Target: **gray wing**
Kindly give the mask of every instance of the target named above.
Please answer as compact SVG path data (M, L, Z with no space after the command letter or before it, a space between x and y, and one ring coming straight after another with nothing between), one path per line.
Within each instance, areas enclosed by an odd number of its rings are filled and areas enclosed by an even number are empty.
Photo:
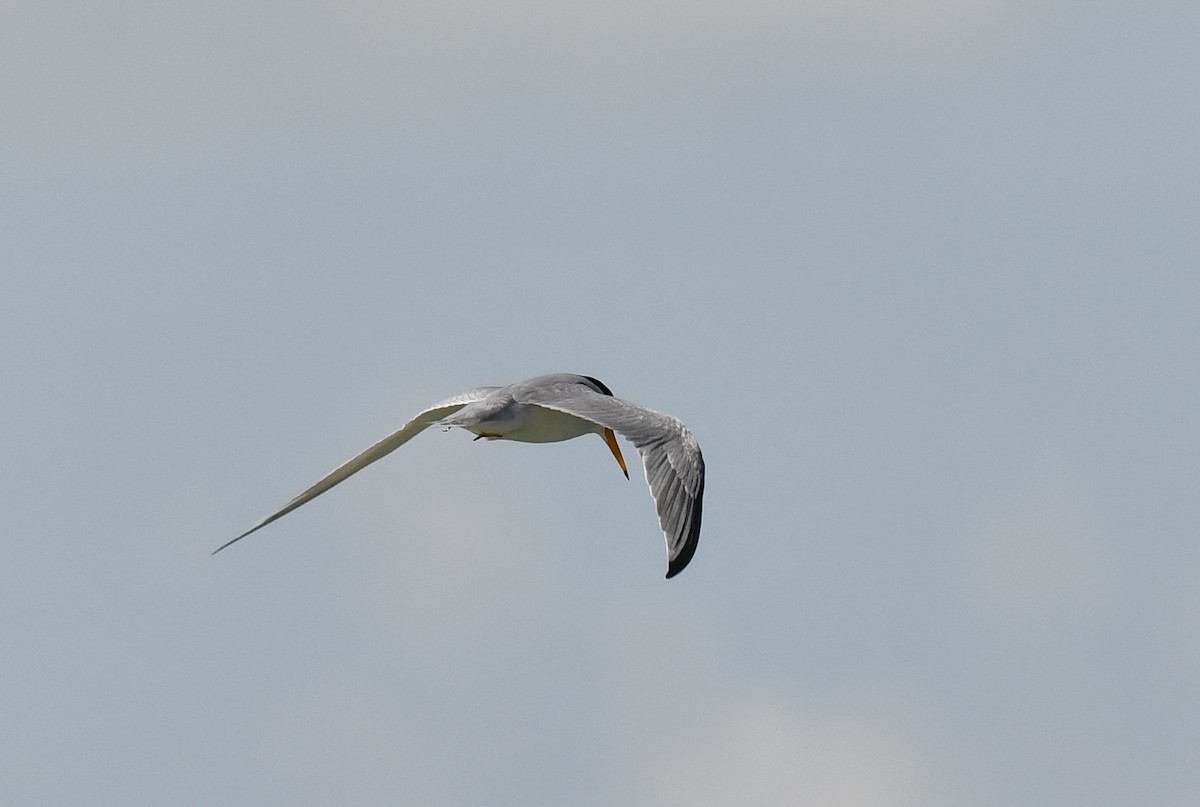
M661 528L665 538L669 564L667 578L675 576L690 562L697 548L700 529L705 478L704 461L698 442L684 424L675 418L593 390L581 383L555 382L520 391L515 397L518 401L564 412L611 429L631 441L642 456L647 482L655 502Z
M499 388L494 386L476 388L433 405L412 418L399 429L340 466L294 498L281 508L263 519L246 531L214 550L214 554L287 514L335 486L363 468L387 455L411 439L436 421L470 403L482 400Z

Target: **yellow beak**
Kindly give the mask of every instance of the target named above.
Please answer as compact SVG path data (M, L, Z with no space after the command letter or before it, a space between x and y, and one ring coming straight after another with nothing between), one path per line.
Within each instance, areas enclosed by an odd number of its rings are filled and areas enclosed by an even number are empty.
M626 478L629 479L629 474L614 433L611 429L605 428L602 435L604 440L618 463Z

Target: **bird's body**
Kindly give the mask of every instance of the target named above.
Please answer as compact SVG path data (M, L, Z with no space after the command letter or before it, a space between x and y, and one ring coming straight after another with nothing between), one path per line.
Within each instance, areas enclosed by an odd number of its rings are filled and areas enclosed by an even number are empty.
M480 387L441 402L421 412L400 429L347 462L250 529L218 548L222 549L288 513L399 447L430 425L465 428L481 438L537 443L564 441L592 433L601 435L628 479L628 471L613 432L629 438L640 453L666 541L669 565L667 578L679 573L690 561L698 544L704 484L704 461L698 444L682 421L614 397L608 387L593 377L561 373L535 377L504 387Z
M602 433L603 427L569 414L529 404L520 403L507 396L494 395L483 401L468 405L453 415L441 421L444 426L459 426L481 437L532 443L558 442L575 438L591 433Z

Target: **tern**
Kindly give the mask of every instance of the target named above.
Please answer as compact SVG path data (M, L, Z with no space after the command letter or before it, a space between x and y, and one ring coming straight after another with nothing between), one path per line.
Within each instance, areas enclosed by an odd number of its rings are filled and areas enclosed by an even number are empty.
M481 386L430 406L385 438L349 460L252 527L216 549L213 555L305 504L396 449L430 426L460 427L489 440L502 439L533 443L556 442L591 434L601 435L627 479L629 474L614 433L618 433L634 444L643 461L645 474L665 540L668 562L667 579L675 576L689 564L696 550L700 533L705 467L699 444L685 425L678 419L617 398L605 384L592 376L560 373L535 377L506 386Z

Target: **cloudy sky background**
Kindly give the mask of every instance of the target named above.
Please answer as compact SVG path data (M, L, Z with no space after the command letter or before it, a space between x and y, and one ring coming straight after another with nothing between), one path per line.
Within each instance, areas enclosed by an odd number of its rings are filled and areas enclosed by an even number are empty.
M915 0L769 3L17 3L0 26L0 358L3 476L0 492L0 800L14 804L323 805L327 804L834 805L1192 804L1200 787L1200 375L1200 151L1200 8L1195 4ZM546 446L472 443L465 433L430 432L344 486L215 558L208 552L427 404L470 387L564 369L598 376L624 397L684 418L703 444L709 469L704 534L692 567L670 582L645 484L625 481L597 439Z

